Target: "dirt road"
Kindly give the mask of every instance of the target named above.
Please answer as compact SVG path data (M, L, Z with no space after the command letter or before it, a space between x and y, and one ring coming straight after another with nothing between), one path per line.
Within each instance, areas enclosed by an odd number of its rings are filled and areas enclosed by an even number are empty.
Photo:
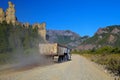
M48 66L42 67L36 67L32 69L18 72L7 74L6 75L2 75L0 76L0 80L113 80L110 77L110 76L100 69L94 64L83 57L82 57L78 55L73 55L72 57L72 61L64 62L65 63L56 64Z

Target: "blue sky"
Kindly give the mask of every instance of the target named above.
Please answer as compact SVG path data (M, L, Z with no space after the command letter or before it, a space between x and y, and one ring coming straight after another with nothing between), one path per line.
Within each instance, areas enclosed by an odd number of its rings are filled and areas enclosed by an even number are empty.
M15 4L16 14L17 17L20 22L28 22L31 24L38 22L40 23L45 22L46 22L47 26L46 27L47 29L66 30L71 30L77 33L81 36L87 35L91 36L101 27L105 27L111 25L116 25L120 24L120 0L9 0L11 1ZM4 8L5 11L8 6L8 0L0 0L0 7Z

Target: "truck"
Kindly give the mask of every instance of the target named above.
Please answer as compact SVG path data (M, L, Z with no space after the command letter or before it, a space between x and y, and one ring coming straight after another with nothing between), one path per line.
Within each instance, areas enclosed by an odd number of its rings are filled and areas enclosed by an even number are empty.
M39 44L39 50L40 54L48 56L51 56L53 59L54 61L54 57L56 56L59 58L57 60L58 62L69 61L71 60L71 52L70 54L71 50L71 49L63 45L61 45L57 43L46 43L42 44Z

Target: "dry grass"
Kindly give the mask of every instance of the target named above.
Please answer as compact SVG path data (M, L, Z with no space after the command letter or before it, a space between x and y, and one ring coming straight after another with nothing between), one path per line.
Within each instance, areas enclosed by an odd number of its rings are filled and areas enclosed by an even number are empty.
M115 74L115 75L120 77L120 54L83 54L81 55L91 60L91 61L95 61L94 62L105 66L106 69L110 71L110 72Z

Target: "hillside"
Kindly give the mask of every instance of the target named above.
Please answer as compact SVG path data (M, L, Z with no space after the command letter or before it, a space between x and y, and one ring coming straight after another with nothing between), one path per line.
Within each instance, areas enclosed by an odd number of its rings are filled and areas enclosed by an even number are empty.
M78 47L76 46L80 45L80 42L81 44L84 40L88 39L88 36L86 36L82 37L77 34L76 33L69 30L47 30L47 40L51 43L55 42L66 45L72 48L74 47Z
M120 25L114 25L112 26L106 26L108 27L98 29L98 30L94 35L94 36L86 40L82 43L81 44L78 48L77 46L78 49L89 49L98 48L104 46L108 46L106 45L116 47L120 47L119 43L120 45Z

